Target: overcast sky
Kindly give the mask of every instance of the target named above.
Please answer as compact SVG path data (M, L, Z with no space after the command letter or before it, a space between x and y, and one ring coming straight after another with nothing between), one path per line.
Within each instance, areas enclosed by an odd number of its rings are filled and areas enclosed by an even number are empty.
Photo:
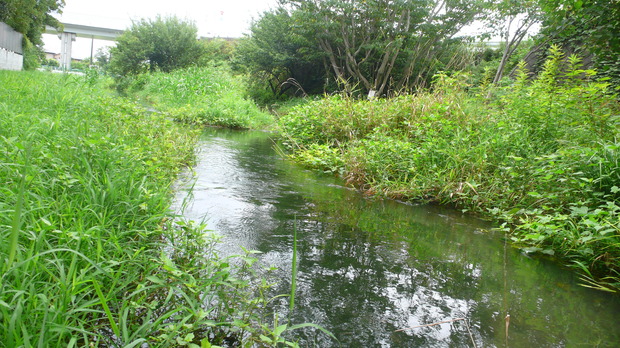
M209 37L240 37L247 31L251 19L276 4L277 0L133 0L65 0L66 4L61 15L56 17L63 23L78 24L118 29L125 29L130 26L132 20L138 20L144 18L154 18L159 14L163 16L175 15L180 18L194 21L198 27L198 35ZM91 45L91 39L78 38L73 44L72 58L83 58L90 57ZM50 35L44 35L45 51L60 53L60 41L56 35ZM95 40L95 51L100 47L112 44L102 40Z

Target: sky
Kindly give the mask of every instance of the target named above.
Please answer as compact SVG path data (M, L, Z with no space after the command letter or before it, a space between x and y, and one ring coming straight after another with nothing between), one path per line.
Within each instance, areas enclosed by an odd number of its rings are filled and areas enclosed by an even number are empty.
M195 22L198 27L198 35L206 37L240 37L247 32L252 18L257 18L259 14L277 5L275 0L112 0L65 0L65 5L61 15L55 15L61 22L117 29L126 29L131 25L131 21L146 18L153 18L158 15L167 16L175 15L182 19ZM90 57L91 51L91 39L83 38L77 38L72 47L72 57L80 59ZM44 34L44 51L60 53L60 41L56 35ZM101 47L113 45L112 41L94 40L94 51Z

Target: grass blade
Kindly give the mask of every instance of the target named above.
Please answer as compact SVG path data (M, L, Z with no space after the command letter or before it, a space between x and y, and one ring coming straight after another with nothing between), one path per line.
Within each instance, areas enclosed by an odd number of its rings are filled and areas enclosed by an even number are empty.
M96 292L99 297L101 305L102 305L110 323L112 329L116 337L120 338L121 337L119 328L118 327L110 310L108 304L107 306L107 301L101 290L99 283L95 280L92 281L92 282Z

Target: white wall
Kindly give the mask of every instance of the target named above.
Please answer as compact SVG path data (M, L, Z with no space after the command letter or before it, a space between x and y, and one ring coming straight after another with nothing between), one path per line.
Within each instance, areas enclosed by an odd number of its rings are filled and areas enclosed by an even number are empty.
M3 48L0 48L0 70L22 70L23 66L23 56L19 54L7 50Z

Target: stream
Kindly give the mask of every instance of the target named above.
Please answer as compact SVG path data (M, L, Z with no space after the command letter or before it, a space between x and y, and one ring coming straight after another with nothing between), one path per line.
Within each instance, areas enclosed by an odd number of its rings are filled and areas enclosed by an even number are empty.
M339 178L304 169L279 156L268 133L217 129L207 129L199 145L195 176L179 188L177 195L177 209L186 198L182 215L190 220L205 221L210 229L222 236L220 251L224 255L242 254L241 247L261 251L260 263L276 266L275 276L279 279L275 294L290 293L293 249L293 230L297 230L298 277L294 311L288 315L288 300L284 299L274 309L295 323L315 323L330 331L338 338L338 342L318 330L308 328L291 332L292 338L306 347L620 347L620 297L579 286L579 276L552 260L535 255L528 255L505 243L502 233L492 231L493 225L449 208L425 205L411 205L389 200L370 199L345 186ZM422 327L412 327L440 322L446 323Z

